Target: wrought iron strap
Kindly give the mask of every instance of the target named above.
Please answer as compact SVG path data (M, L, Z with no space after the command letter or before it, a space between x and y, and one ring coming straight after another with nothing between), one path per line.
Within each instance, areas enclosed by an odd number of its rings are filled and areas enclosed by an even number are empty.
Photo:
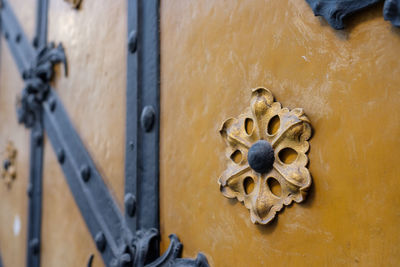
M72 125L60 101L48 84L53 75L53 65L59 62L66 62L62 46L56 47L52 44L41 47L37 53L27 40L8 2L2 2L1 17L2 31L8 41L9 47L16 62L21 75L26 82L26 86L23 91L18 112L19 121L32 129L32 145L41 144L43 135L39 122L43 119L43 124L65 174L66 178L83 217L107 266L112 262L118 261L121 257L125 259L134 253L132 249L132 234L126 226L123 218L116 204L79 137ZM37 253L40 247L40 239L32 237L37 234L31 233L29 244L29 249ZM42 151L33 146L31 160L38 161L41 157ZM41 37L46 31L42 20L37 23L40 30L37 34L41 43L45 38ZM33 175L31 180L39 174L40 169L34 168L36 162L32 162L31 174ZM34 197L40 192L41 187L32 187L30 194ZM41 226L34 223L31 227L36 229ZM38 201L32 201L32 205L38 204ZM36 181L31 185L35 185L40 181ZM40 214L30 215L31 218ZM133 258L128 261L133 263ZM43 8L37 8L43 12Z
M138 171L137 167L138 157L138 141L137 137L138 129L138 116L139 112L138 101L138 62L137 45L138 1L128 1L127 15L128 33L128 44L127 67L127 78L126 101L126 116L125 163L125 217L128 227L134 232L136 231L137 223L136 201L137 193L137 187Z
M35 57L35 53L34 49L30 44L12 10L10 5L7 0L0 0L0 19L1 31L8 43L12 54L14 58L22 78L24 71L30 68L30 65L33 61Z
M154 228L159 229L159 185L158 181L159 173L159 23L159 0L139 0L137 1L128 1L128 47L127 70L127 100L126 153L125 176L125 202L127 214L127 221L132 229L147 229ZM133 213L131 208L133 201L137 208Z
M47 22L48 4L48 0L39 0L37 1L37 5L36 30L36 35L34 39L33 43L35 47L41 47L46 46L47 42Z
M62 168L71 191L84 219L97 246L103 257L105 264L110 263L113 259L121 257L125 252L132 256L131 245L133 238L131 231L129 231L114 199L111 195L100 174L71 123L61 102L55 92L51 90L47 98L47 101L43 104L44 108L43 120L45 129Z
M138 42L137 46L138 54L138 85L139 91L137 101L137 105L140 112L140 129L137 134L138 142L138 159L137 163L138 177L137 181L138 193L138 229L159 228L159 101L159 79L160 75L159 64L159 0L138 0L138 11L139 16L138 31Z
M30 149L29 183L28 188L28 195L29 199L28 210L28 226L27 249L27 267L40 267L40 255L41 233L42 198L42 174L43 152L43 129L41 125L41 121L37 121L31 132Z
M40 207L41 179L37 179L42 173L41 162L43 155L43 130L46 131L74 198L106 265L112 267L152 265L149 266L208 266L206 259L200 254L196 260L178 259L182 246L176 237L172 236L170 247L164 255L158 258L159 220L159 191L158 187L159 167L159 34L159 0L129 1L129 11L135 10L137 18L130 22L129 47L130 55L137 53L134 57L128 58L128 75L134 73L128 83L127 104L134 117L131 122L128 117L127 147L132 153L127 152L126 171L126 194L125 198L126 212L130 219L125 220L90 156L74 128L59 98L49 84L53 76L53 67L55 63L64 62L66 72L66 61L63 47L50 44L44 45L46 39L43 35L47 32L46 23L47 19L39 19L37 23L36 45L41 45L36 54L34 49L28 42L7 1L2 2L1 18L2 28L21 75L26 85L23 91L18 113L18 120L32 130L31 169L31 186L29 191L32 207ZM30 210L30 216L28 258L28 266L39 266L38 253L40 247L40 218L41 210L34 212ZM47 0L41 0L37 10L42 15L47 12ZM135 214L136 196L138 200L138 208ZM126 226L129 222L134 222L131 227ZM29 263L34 256L35 264Z

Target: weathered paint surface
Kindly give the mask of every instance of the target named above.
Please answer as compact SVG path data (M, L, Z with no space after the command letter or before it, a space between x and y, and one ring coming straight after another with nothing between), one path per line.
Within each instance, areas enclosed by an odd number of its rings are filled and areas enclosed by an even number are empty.
M19 90L23 88L23 84L19 76L19 72L15 65L4 40L0 40L0 51L1 56L0 67L0 155L1 169L3 166L3 162L8 141L12 141L17 151L16 164L16 178L11 184L9 189L4 180L0 176L0 252L4 266L25 266L25 255L27 230L26 226L27 220L27 214L28 198L26 191L29 179L29 142L30 138L29 133L22 125L18 125L17 121L15 105ZM18 234L14 230L16 216L20 221L20 230Z
M16 167L16 178L12 183L10 188L7 187L3 179L0 178L0 250L2 262L5 267L10 266L25 266L27 227L27 212L28 202L27 189L29 178L29 162L30 136L29 132L24 126L17 123L16 104L17 98L24 85L10 52L8 46L3 37L1 37L0 44L0 160L2 168L8 141L11 141L17 150ZM22 26L28 38L33 38L35 26L35 0L14 0L10 2L18 19L25 21L30 24ZM26 8L16 8L22 5Z
M67 57L69 70L68 78L64 76L62 71L58 72L55 84L55 88L61 99L76 129L94 160L110 189L116 193L118 203L122 208L124 187L124 159L126 68L126 7L125 2L106 1L102 2L95 0L83 1L79 10L72 9L70 5L64 1L52 0L50 4L49 13L49 40L63 43Z
M400 262L399 207L400 167L398 163L400 156L400 89L400 31L383 20L381 6L362 12L347 23L347 31L334 31L324 20L314 17L312 10L304 0L200 1L161 1L161 191L160 208L163 251L168 245L168 233L177 233L184 245L184 256L193 258L198 251L204 252L213 266L322 266L330 265L394 266ZM250 222L248 210L239 203L224 198L218 188L217 179L226 167L225 146L217 131L227 117L235 117L248 106L251 89L258 86L266 86L285 107L303 107L314 128L309 157L313 186L306 202L287 207L272 224L265 226L254 225Z
M64 104L72 122L94 160L121 208L123 207L124 164L125 101L126 31L126 2L84 0L79 10L73 10L66 1L51 0L49 7L49 41L62 42L66 51L69 68L69 76L64 78L62 69L58 66L54 86ZM0 248L4 266L25 266L25 255L28 199L26 193L29 165L29 131L17 124L15 109L16 98L23 88L23 84L7 46L2 39L1 44L0 87L0 150L4 149L8 140L12 140L18 150L17 163L17 178L9 191L0 179ZM45 151L43 175L43 210L42 227L41 266L86 266L90 255L95 254L92 266L104 266L93 241L77 207L49 142L45 139ZM28 37L32 40L35 28L36 1L12 0L11 4ZM20 218L20 227L18 235L14 234L16 217Z
M75 10L65 1L51 0L49 10L49 40L63 43L67 56L69 71L68 77L64 77L60 67L55 80L54 87L62 100L71 120L82 140L92 157L106 184L122 209L123 205L124 179L125 113L126 69L126 7L124 1L109 1L87 0L83 1L79 10ZM103 262L77 207L50 144L46 144L44 168L43 225L43 245L42 266L85 266L91 254L95 254L92 267L104 266Z

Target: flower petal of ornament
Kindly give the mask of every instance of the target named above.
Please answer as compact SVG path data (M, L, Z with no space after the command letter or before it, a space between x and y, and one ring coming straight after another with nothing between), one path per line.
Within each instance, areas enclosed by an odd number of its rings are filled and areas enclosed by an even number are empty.
M229 160L227 168L222 174L218 181L222 194L229 198L236 198L243 203L250 211L250 218L253 223L268 224L284 206L291 204L293 200L298 203L304 200L312 181L311 176L307 167L308 161L307 153L309 149L308 141L311 136L311 124L301 108L292 109L282 108L280 102L275 102L272 94L268 89L262 88L253 89L250 106L244 113L235 118L229 118L221 126L220 133L227 145L226 155Z

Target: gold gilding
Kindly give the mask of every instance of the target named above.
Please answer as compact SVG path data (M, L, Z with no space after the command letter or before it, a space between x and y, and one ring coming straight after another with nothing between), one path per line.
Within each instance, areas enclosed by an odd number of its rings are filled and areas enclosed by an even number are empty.
M1 172L1 176L4 180L7 186L11 187L12 182L15 180L16 176L16 158L17 152L12 142L8 142L7 145L5 152L5 158L3 162L3 167Z
M275 102L272 93L266 88L256 88L252 93L250 108L236 118L230 118L224 122L220 130L220 134L228 145L227 155L229 159L228 166L219 179L220 189L224 196L231 198L236 198L243 203L250 211L250 215L252 223L267 224L275 217L276 213L282 209L284 205L289 205L293 200L298 203L304 200L312 181L307 165L308 159L306 154L309 149L309 144L307 140L311 137L311 127L310 122L301 109L297 107L291 111L287 108L282 108L280 102ZM275 158L272 169L265 173L258 173L251 168L247 159L248 152L251 146L259 140L265 140L270 143L274 151Z
M63 0L69 3L72 7L77 9L78 7L79 9L79 6L82 0Z

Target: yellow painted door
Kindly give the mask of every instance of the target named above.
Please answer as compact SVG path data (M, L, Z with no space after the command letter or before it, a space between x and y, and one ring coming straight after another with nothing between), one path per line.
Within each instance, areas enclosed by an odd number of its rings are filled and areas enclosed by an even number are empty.
M400 155L400 60L400 31L382 18L382 5L375 6L357 14L347 21L347 29L339 31L332 29L324 19L315 16L305 0L199 1L161 1L161 108L160 203L162 247L165 251L168 244L167 234L173 232L179 236L184 246L183 256L192 257L201 250L213 266L396 266L400 263L399 206L400 166L398 162ZM252 223L249 210L238 199L227 199L220 191L218 180L233 162L226 153L227 144L219 134L220 126L229 118L237 118L251 107L252 89L266 87L281 105L289 109L302 108L312 126L308 168L313 181L303 202L283 207L272 221L265 225Z
M400 157L400 90L400 31L382 18L382 4L367 9L348 19L346 30L335 30L323 19L316 16L305 0L196 1L180 0L160 0L160 107L160 216L161 252L166 251L169 244L168 235L175 232L183 244L183 257L194 258L198 252L203 253L211 266L394 266L400 264L399 206L400 166L396 163ZM124 199L125 108L127 40L127 1L83 0L77 11L67 1L50 0L48 20L48 40L63 43L69 64L68 78L58 66L53 84L75 128L122 211ZM0 56L0 144L1 160L8 158L9 143L15 150L15 180L0 179L0 251L4 267L25 265L28 212L29 131L16 122L15 104L23 85L8 47L2 37ZM70 191L51 145L46 136L44 142L41 266L86 266L90 255L94 254L93 267L104 264ZM295 153L284 146L273 145L273 162L293 176L276 173L259 175L250 164L250 148L260 140L272 141L275 133L282 133L282 143L294 148ZM9 0L29 39L34 39L35 1ZM287 134L283 125L299 125ZM256 106L260 99L268 104ZM237 178L232 184L226 179Z
M67 1L51 0L49 4L48 17L48 40L63 44L67 56L69 72L65 77L63 67L57 67L53 85L63 104L78 134L95 162L108 188L117 201L119 208L123 209L124 174L126 63L126 1L97 1L84 0L77 11ZM1 37L0 88L0 138L1 162L6 156L7 143L12 142L17 151L16 162L16 178L9 188L0 178L0 251L4 266L26 266L28 198L27 192L29 181L29 129L17 123L16 104L24 85L6 42ZM103 260L92 238L68 185L49 139L45 135L44 144L42 212L40 255L41 266L86 266L91 255L95 254L91 267L104 266ZM32 40L34 35L36 14L36 1L26 1L10 0L13 9L28 38Z

